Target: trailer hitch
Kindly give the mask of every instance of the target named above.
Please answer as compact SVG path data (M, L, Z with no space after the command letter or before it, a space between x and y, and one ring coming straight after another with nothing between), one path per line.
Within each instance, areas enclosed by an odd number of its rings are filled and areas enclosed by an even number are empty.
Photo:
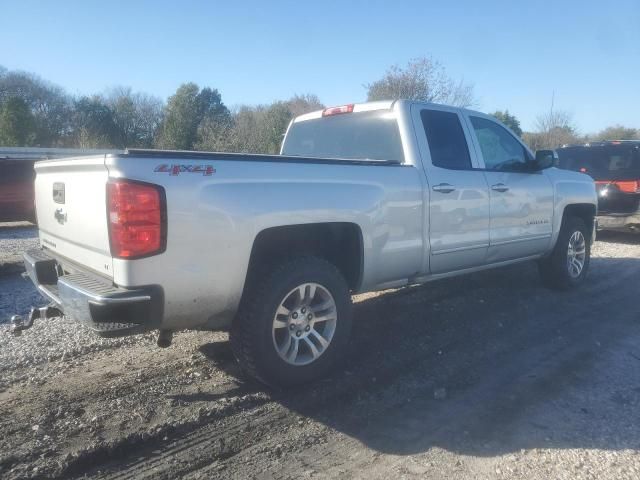
M59 316L62 316L62 311L54 305L50 305L38 308L32 307L30 311L26 323L20 315L13 315L11 318L11 325L10 332L15 336L20 336L23 330L31 328L36 319L48 319Z

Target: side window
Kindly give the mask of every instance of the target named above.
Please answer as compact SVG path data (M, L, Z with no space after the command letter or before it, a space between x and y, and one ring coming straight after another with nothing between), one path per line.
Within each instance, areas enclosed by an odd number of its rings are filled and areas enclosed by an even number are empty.
M451 169L471 169L472 167L468 147L458 115L456 113L434 110L421 110L421 117L427 138L433 166Z
M515 171L527 171L527 162L531 159L525 148L505 129L496 123L492 121L479 117L471 116L470 118L481 149L485 164L486 169L492 170Z

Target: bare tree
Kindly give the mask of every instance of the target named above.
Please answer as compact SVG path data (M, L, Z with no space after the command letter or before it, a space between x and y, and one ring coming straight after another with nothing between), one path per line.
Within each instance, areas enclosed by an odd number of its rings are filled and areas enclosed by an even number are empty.
M456 81L449 76L441 63L429 57L423 57L410 60L405 68L395 65L388 69L383 78L365 86L368 90L367 97L369 101L382 100L408 99L439 103L462 107L468 107L476 104L472 84L466 83L463 79Z
M204 149L216 149L246 153L278 154L283 136L292 117L287 102L278 101L269 105L249 106L241 106L233 115L233 125L224 132L224 142L220 142L221 135L203 135L203 143L198 146L207 147Z
M105 104L103 98L98 95L88 97L80 97L74 101L73 110L73 114L71 120L70 135L73 142L72 145L81 148L112 148L118 145L117 139L118 135L117 129L114 121L113 112L109 106Z
M312 94L304 95L295 95L287 101L277 101L267 105L248 106L244 105L235 108L231 115L231 121L225 125L205 123L201 125L199 129L200 142L195 147L202 150L227 151L249 153L278 154L283 137L291 119L299 115L324 108L317 96Z
M593 141L614 140L633 140L637 139L640 140L640 129L629 128L621 125L614 125L606 128L596 134L589 135L589 140Z
M570 113L560 110L553 110L553 105L549 112L538 116L536 123L536 128L535 137L531 138L535 145L535 149L549 149L557 148L565 144L579 143L580 139Z
M308 94L300 95L296 94L290 99L286 103L292 117L294 117L317 110L322 109L326 106L322 103L316 94Z
M159 98L143 93L133 93L130 87L115 87L108 92L104 102L111 108L118 135L118 143L120 147L152 147L155 133L162 119L163 103Z

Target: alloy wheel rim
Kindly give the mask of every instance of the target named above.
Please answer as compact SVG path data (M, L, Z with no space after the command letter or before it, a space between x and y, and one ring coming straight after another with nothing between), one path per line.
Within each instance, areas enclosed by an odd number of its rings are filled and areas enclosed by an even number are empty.
M572 278L578 278L583 271L586 258L586 242L584 236L581 231L575 231L572 235L569 240L567 255L567 266L569 274Z
M314 283L305 283L291 290L284 298L278 307L274 316L272 326L273 345L280 358L289 364L297 366L307 365L317 360L328 348L333 338L337 322L337 307L334 299L330 292L320 284Z

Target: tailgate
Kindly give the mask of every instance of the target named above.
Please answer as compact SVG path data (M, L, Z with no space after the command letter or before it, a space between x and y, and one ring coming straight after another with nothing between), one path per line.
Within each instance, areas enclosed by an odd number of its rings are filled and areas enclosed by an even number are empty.
M40 231L40 239L42 246L85 267L112 278L112 258L110 252L106 207L106 185L108 178L108 171L105 165L105 155L88 157L36 162L35 198L38 224Z

